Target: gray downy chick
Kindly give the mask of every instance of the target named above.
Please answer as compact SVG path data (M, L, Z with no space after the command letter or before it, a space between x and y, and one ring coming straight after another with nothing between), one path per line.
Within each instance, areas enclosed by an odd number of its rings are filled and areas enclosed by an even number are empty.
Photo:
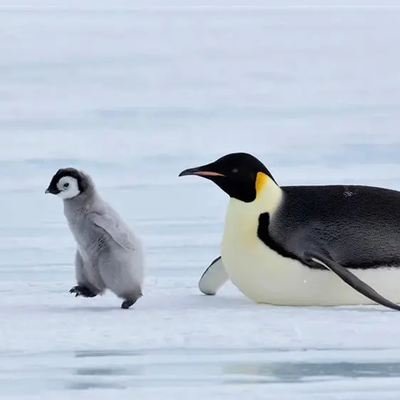
M93 297L103 294L107 288L124 300L120 308L129 309L142 295L142 286L144 270L144 256L141 241L131 230L112 207L100 197L90 176L85 173L74 168L58 169L45 192L56 195L63 200L64 208L64 214L77 245L75 257L75 273L77 284L69 291L76 296Z

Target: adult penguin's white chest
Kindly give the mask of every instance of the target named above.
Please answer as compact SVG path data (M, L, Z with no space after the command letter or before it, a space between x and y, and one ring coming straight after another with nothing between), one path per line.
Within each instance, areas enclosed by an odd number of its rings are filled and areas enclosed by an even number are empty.
M247 297L255 302L282 305L298 305L310 303L310 294L301 288L308 276L312 271L296 260L283 257L268 247L257 236L259 215L264 212L268 212L272 215L281 202L282 196L281 189L269 181L270 186L267 191L263 191L253 203L246 203L233 199L229 202L221 248L221 255L227 273L232 283ZM319 287L314 287L317 292Z

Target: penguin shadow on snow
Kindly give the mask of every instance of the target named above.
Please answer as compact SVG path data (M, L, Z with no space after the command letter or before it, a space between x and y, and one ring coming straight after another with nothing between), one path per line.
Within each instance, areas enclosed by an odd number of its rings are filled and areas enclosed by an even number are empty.
M158 312L163 310L167 311L208 310L236 310L254 308L254 304L243 296L239 297L221 296L205 296L202 294L187 294L189 295L153 296L148 296L144 295L139 304L139 301L132 310L136 312L149 312L153 311ZM38 307L32 307L35 311L52 312L59 314L63 312L68 313L72 312L93 313L100 313L121 312L121 310L113 304L101 305L97 302L90 305L86 304L81 304L69 305L64 303L61 305L53 305L43 306L38 309ZM258 306L267 308L272 306L263 304Z
M67 316L71 313L96 313L100 314L107 313L121 312L120 308L115 305L116 304L109 303L106 305L99 304L99 302L90 304L81 304L77 303L69 305L64 302L62 304L56 305L53 304L36 306L33 305L29 306L24 306L25 313L27 308L31 308L33 313L54 313L59 315L65 313Z

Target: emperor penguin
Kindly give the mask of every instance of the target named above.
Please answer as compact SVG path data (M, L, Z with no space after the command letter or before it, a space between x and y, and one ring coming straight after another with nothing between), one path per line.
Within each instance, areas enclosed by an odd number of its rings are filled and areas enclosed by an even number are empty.
M270 172L260 160L248 153L233 153L224 156L211 163L182 171L178 176L195 175L212 181L230 197L227 209L220 256L213 261L200 279L199 285L201 292L212 295L229 280L248 298L257 303L290 306L328 306L378 304L400 311L400 272L400 192L384 188L354 185L296 186L280 187Z
M77 285L71 288L70 293L87 298L91 298L104 293L107 288L123 300L121 308L128 309L142 296L142 286L144 271L144 251L141 241L113 208L101 198L91 177L86 173L73 168L63 168L58 170L52 178L48 187L45 192L55 195L63 200L65 216L77 246L75 254L75 273Z

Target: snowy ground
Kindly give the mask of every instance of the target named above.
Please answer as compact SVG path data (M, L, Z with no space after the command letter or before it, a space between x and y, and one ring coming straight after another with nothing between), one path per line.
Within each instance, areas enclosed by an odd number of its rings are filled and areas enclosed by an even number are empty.
M380 307L306 308L281 308L251 304L229 283L216 297L205 297L196 289L199 276L218 253L227 198L214 186L197 178L176 178L182 169L210 161L229 151L249 151L263 159L280 184L321 183L363 183L400 189L400 55L400 9L215 9L199 10L131 9L134 3L119 1L112 7L103 2L69 2L70 7L51 7L52 1L36 0L31 7L8 6L0 0L0 265L0 399L110 399L116 396L121 399L285 399L314 400L397 399L400 388L400 314ZM81 167L91 174L104 195L146 240L148 267L144 297L129 311L119 309L120 301L110 294L98 299L76 299L67 292L74 283L72 267L74 244L63 217L61 201L43 193L56 169L66 166Z

